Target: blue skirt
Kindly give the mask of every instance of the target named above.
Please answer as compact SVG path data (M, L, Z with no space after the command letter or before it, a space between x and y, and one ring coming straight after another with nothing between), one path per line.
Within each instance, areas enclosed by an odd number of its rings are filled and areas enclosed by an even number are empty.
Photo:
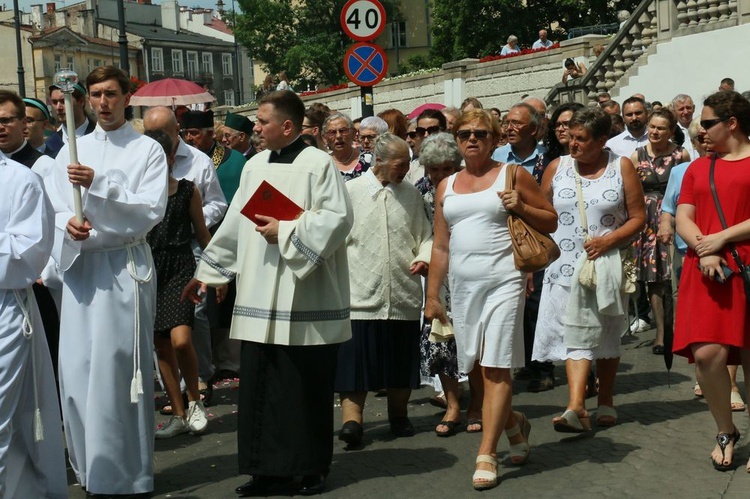
M352 338L339 346L336 378L334 388L338 392L360 392L391 388L406 388L417 389L420 385L420 321L384 320L352 320Z

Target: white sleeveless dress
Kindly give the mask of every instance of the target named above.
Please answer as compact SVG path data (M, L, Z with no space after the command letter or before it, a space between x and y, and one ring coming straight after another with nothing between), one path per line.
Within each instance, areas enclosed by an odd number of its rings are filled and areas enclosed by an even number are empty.
M603 319L603 328L600 345L594 350L569 350L565 347L563 335L564 326L562 321L566 311L570 292L571 280L576 263L583 251L584 236L578 206L575 178L574 160L568 155L562 157L552 182L553 206L558 214L558 229L552 236L560 248L562 255L545 270L534 342L532 359L539 361L579 360L584 359L615 358L620 356L620 336L627 324L625 315ZM621 157L610 151L607 165L603 174L595 179L582 178L582 189L590 237L600 237L612 232L624 224L628 217L620 163Z
M507 227L507 213L497 193L505 189L505 170L504 166L490 189L475 193L458 194L452 189L457 173L449 177L444 196L443 212L450 229L450 287L452 294L452 310L460 372L470 372L477 360L485 367L511 368L524 366L523 318L525 273L515 270L511 240Z

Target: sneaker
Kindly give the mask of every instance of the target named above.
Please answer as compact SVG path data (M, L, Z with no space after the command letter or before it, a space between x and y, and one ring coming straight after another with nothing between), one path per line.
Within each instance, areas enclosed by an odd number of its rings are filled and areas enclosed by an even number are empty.
M195 434L199 434L205 431L208 422L206 409L200 401L191 401L189 404L187 414L187 420L186 424L188 429Z
M190 430L185 419L178 416L172 416L167 423L158 428L155 433L155 438L162 439L170 438L180 434L189 432Z
M650 324L644 320L639 318L635 318L632 322L630 326L630 333L638 333L648 331L650 328Z

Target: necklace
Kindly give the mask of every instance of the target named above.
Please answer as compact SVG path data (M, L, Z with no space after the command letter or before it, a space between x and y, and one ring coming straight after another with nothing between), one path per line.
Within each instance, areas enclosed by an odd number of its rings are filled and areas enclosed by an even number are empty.
M356 150L353 150L352 153L349 158L345 161L339 161L334 155L333 157L334 161L339 164L342 165L347 165L353 161L355 157L359 156L358 155Z

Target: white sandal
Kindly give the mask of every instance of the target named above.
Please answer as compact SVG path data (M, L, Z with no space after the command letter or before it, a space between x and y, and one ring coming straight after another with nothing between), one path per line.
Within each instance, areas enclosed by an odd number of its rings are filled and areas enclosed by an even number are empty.
M741 393L737 390L732 390L731 393L730 404L731 402L731 408L733 412L741 412L746 410L746 406L742 398Z
M524 441L517 444L510 444L510 458L511 464L519 466L525 464L530 454L529 435L531 430L531 426L524 413L513 411L517 421L516 425L506 431L506 435L509 439L519 434L520 434L524 437Z
M617 425L617 413L614 407L602 405L597 408L596 422L598 426L605 427L611 427Z
M484 490L496 487L498 485L497 476L497 460L494 456L488 455L479 455L476 459L476 464L483 463L490 464L495 467L495 472L484 470L475 469L472 479L473 488L476 490Z

